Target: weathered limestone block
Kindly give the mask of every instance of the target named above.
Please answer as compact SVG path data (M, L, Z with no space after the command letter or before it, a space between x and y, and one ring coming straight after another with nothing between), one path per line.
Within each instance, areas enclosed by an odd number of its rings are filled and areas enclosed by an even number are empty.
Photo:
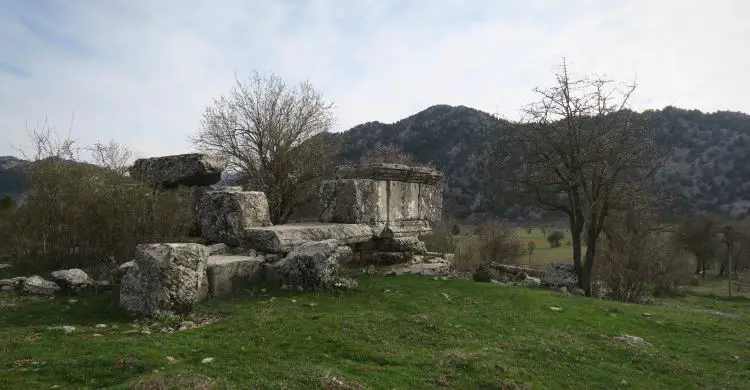
M268 269L266 275L270 275L269 281L295 287L304 291L324 291L349 286L351 282L340 275L341 266L339 260L339 244L337 239L307 242L297 247L283 259L277 262L266 265Z
M454 258L453 254L439 254L440 256L433 257L423 256L415 256L414 259L407 264L392 269L386 274L391 276L410 275L408 274L427 276L448 276L452 274L454 263Z
M60 270L52 272L51 275L53 279L63 291L77 293L88 287L92 286L93 280L81 269L73 268L75 269Z
M263 192L247 191L239 191L234 188L226 188L218 190L208 191L202 197L198 210L202 236L207 239L214 242L222 242L232 246L240 245L243 241L245 230L252 227L270 226L271 224L267 199Z
M187 186L207 186L215 184L221 180L221 174L227 164L227 160L221 156L196 153L138 159L129 170L130 176L155 186L166 188L175 188L180 185Z
M121 264L116 268L112 272L112 278L115 284L119 284L124 276L135 266L135 262L132 260Z
M360 167L337 167L336 178L320 183L320 219L325 222L348 223L364 223L373 224L420 220L429 221L440 219L442 212L442 193L441 187L442 173L429 168L390 164L380 164Z
M376 248L378 251L389 252L409 252L413 254L424 254L427 252L425 244L416 237L405 236L407 237L383 237L376 240Z
M134 264L121 281L119 296L120 306L131 313L144 316L153 316L163 313L183 313L191 311L194 305L207 293L206 266L210 250L205 246L193 243L176 243L162 244L141 244L137 246Z
M373 239L373 231L371 227L365 224L304 223L290 224L245 229L245 245L254 248L259 252L268 253L284 254L309 241L319 241L335 239L342 245L347 245L369 241Z
M407 262L413 258L413 254L409 252L393 252L373 251L364 253L364 263L368 265L373 265L377 266L398 264Z
M217 255L208 257L207 264L207 274L210 297L218 297L229 296L248 283L261 280L263 273L263 265L265 258L261 256L240 256Z
M0 291L5 292L17 292L23 284L27 277L12 277L14 278L0 279Z
M354 253L351 247L347 245L338 246L337 251L338 260L341 265L343 265L353 261L354 259Z

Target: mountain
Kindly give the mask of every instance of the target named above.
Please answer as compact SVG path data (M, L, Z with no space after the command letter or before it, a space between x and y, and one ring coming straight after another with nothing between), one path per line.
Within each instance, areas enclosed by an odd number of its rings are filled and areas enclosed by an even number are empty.
M496 130L502 120L482 111L463 106L435 105L395 123L368 122L341 133L326 134L332 141L341 143L341 161L355 162L367 151L379 144L394 144L423 163L429 163L444 172L444 206L455 218L480 220L489 216L512 218L520 216L515 209L499 209L486 200L488 187L480 174L480 159L487 145L500 135ZM704 211L743 216L750 215L750 115L737 112L722 111L711 113L667 107L660 110L650 110L635 114L635 120L646 121L656 127L656 143L673 148L671 161L664 171L663 178L677 193L670 212L681 215ZM0 198L6 194L17 196L25 190L27 185L22 171L25 161L12 157L0 157ZM225 181L231 181L231 177L224 177Z
M750 214L750 116L744 113L724 111L711 113L668 107L661 110L649 110L636 114L634 120L656 126L656 143L673 148L673 155L661 178L672 187L676 195L671 212L682 215L703 211L743 216ZM481 219L492 213L509 218L516 217L514 209L498 210L487 201L487 187L479 173L479 160L486 146L501 134L496 133L496 129L502 120L482 111L462 106L436 105L392 124L371 122L359 125L339 135L343 145L342 157L354 162L366 151L378 144L395 144L424 164L430 162L445 173L444 194L445 209L458 218Z

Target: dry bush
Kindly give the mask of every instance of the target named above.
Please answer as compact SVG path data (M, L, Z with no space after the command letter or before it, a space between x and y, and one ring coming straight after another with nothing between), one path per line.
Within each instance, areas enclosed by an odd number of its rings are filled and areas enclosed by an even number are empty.
M187 234L194 219L189 190L185 189L158 192L133 182L111 170L88 164L47 159L31 164L26 171L32 190L27 194L25 203L17 208L10 217L13 228L6 237L9 247L13 248L17 263L30 272L69 268L83 268L97 276L103 274L117 264L132 258L137 243L177 240Z
M431 226L432 230L431 234L423 238L426 246L429 251L443 253L455 253L457 248L457 242L456 237L452 234L451 227L454 223L449 220L443 220L431 222Z
M364 165L369 164L385 163L392 164L397 164L412 165L416 164L415 158L411 155L402 151L399 147L393 144L378 144L372 149L363 154L359 162Z
M441 248L440 252L450 252L455 254L456 269L463 270L472 270L481 264L490 261L505 264L512 264L517 265L519 259L523 254L523 246L513 230L498 223L484 223L476 230L477 234L470 236L455 237L450 230L451 222L444 222L440 225L437 236L433 227L433 237L426 243L428 249L438 251L432 248Z
M690 257L667 233L662 231L648 213L638 212L629 212L624 215L613 218L607 223L607 230L598 252L598 264L595 270L595 277L609 289L611 298L628 302L641 302L650 293L661 295L672 295L677 294L679 285L690 282L691 268Z

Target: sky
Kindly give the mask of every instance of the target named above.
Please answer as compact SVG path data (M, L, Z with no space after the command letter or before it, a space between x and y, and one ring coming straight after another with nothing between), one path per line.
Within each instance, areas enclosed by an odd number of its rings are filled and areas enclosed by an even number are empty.
M63 136L69 134L82 145L115 140L145 157L192 152L188 137L199 131L201 115L213 99L231 91L236 76L243 80L252 71L273 72L293 84L307 79L335 105L336 123L332 131L341 131L371 120L391 123L436 104L464 105L512 119L519 117L521 107L535 99L532 88L553 86L555 70L564 56L573 75L600 74L620 81L638 81L632 107L637 110L674 106L705 111L725 110L750 112L750 23L750 1L742 0L516 0L217 0L213 1L181 0L0 0L0 155L19 155L18 149L29 150L28 130L46 123Z

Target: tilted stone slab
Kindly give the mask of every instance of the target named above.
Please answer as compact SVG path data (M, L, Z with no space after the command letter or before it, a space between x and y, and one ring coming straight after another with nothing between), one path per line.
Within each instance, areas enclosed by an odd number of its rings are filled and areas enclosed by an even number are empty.
M229 187L218 190L208 191L202 196L197 212L203 237L213 242L222 242L234 247L242 243L245 229L252 227L271 226L269 210L267 199L263 192L249 191L242 191L236 188Z
M166 188L174 188L180 185L187 186L208 186L217 183L221 180L221 173L226 168L227 162L225 158L215 155L195 153L138 159L129 170L131 177L149 184Z
M207 264L207 274L210 297L221 297L230 296L246 284L261 280L263 275L263 264L266 259L262 256L244 256L217 255L208 257Z
M306 242L313 241L320 241L334 239L338 241L340 245L347 245L365 242L373 239L373 230L369 225L363 224L308 223L300 223L298 224L288 224L257 228L250 228L245 230L245 245L253 248L260 252L269 253L287 253Z

